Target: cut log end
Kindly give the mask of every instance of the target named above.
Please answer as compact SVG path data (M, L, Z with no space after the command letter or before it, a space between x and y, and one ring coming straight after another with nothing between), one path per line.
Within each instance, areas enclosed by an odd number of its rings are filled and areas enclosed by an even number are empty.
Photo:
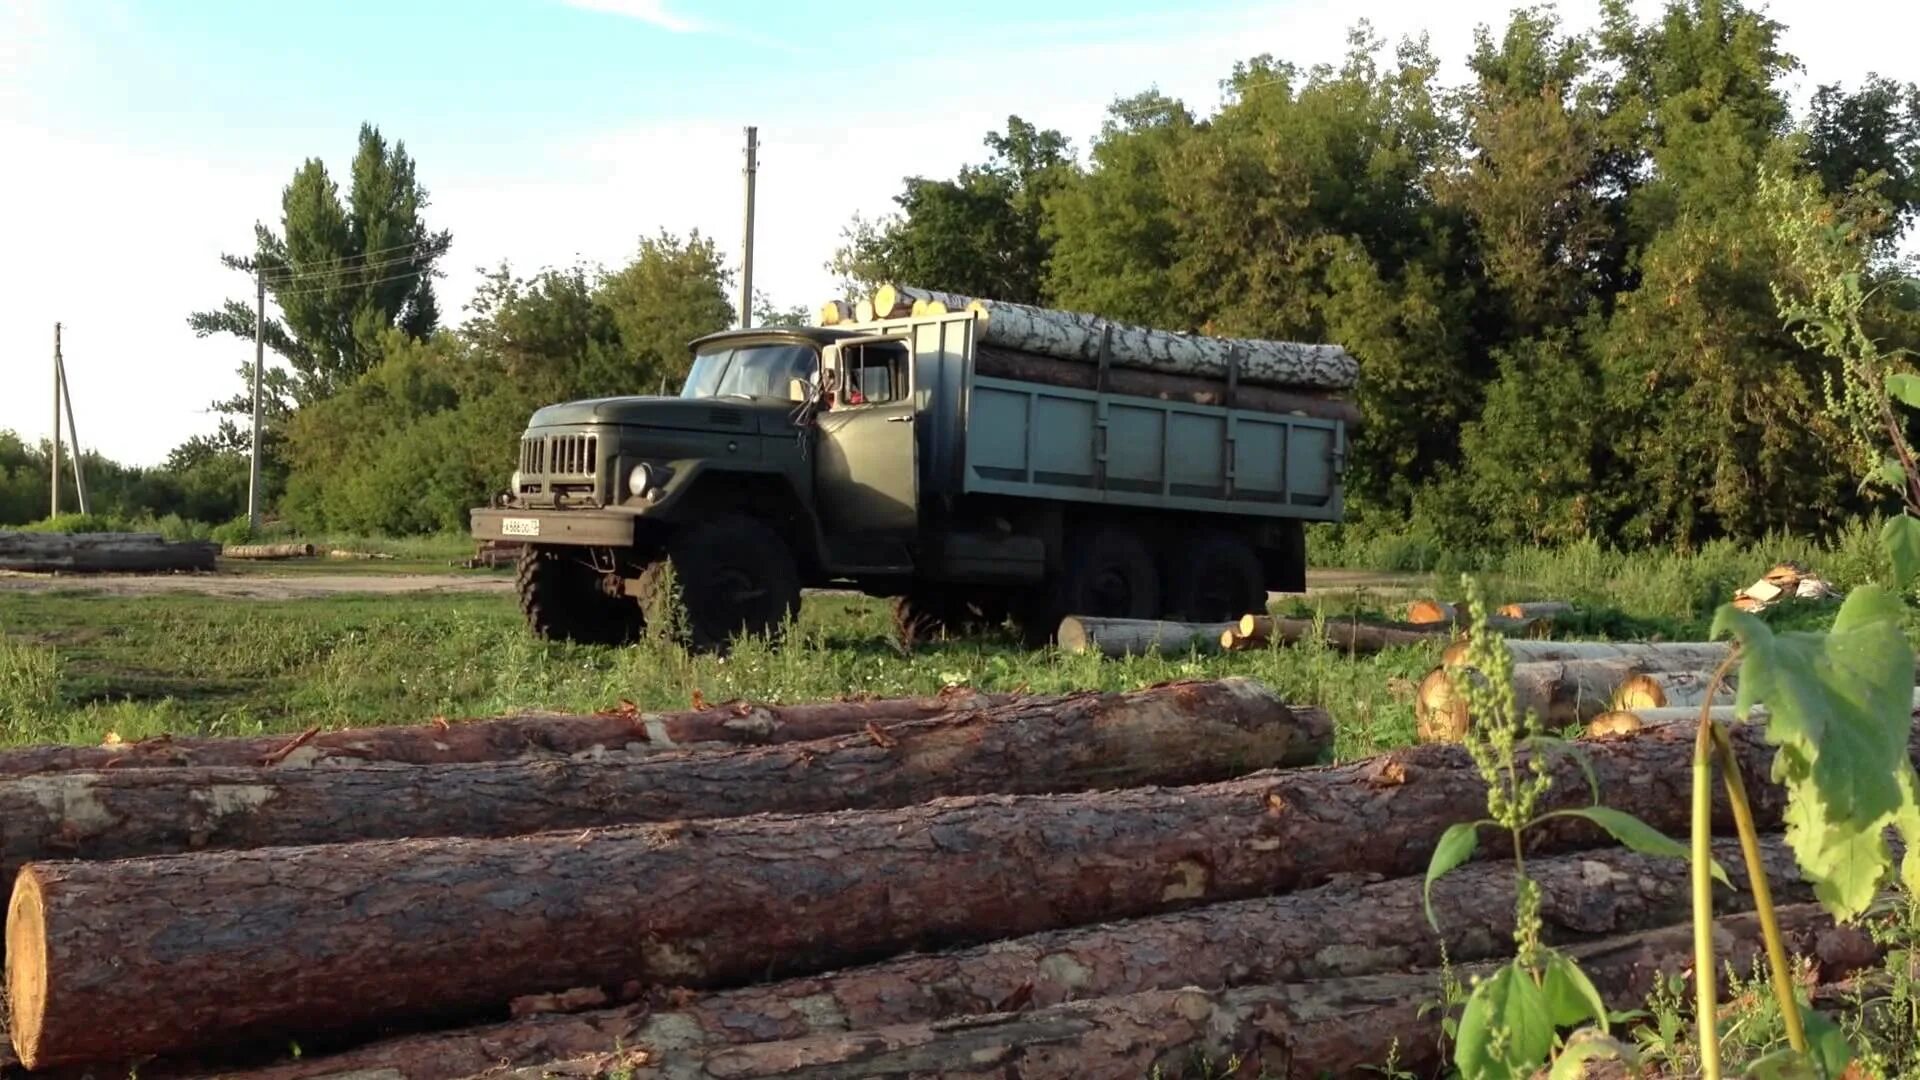
M1440 659L1442 668L1453 668L1466 666L1471 646L1470 638L1464 636L1460 636L1451 641L1443 650Z
M1614 693L1613 711L1630 713L1635 710L1650 708L1660 708L1669 704L1665 687L1660 680L1646 674L1637 674L1621 683Z
M1460 742L1465 736L1468 720L1467 702L1458 699L1449 668L1441 666L1430 672L1419 684L1416 697L1417 733L1422 742Z
M6 971L10 1008L10 1034L15 1054L29 1070L37 1065L41 1027L45 1012L48 973L45 912L39 876L31 866L17 874L8 913L6 932L7 963Z
M1587 737L1600 738L1615 736L1631 735L1641 730L1644 725L1641 719L1635 712L1616 709L1602 714L1588 724L1586 731Z
M1559 601L1546 601L1542 602L1510 603L1499 609L1500 614L1511 618L1530 621L1537 620L1549 621L1572 614L1574 609L1571 603Z
M1421 625L1455 622L1457 617L1453 605L1431 599L1423 599L1410 602L1407 616L1408 622Z

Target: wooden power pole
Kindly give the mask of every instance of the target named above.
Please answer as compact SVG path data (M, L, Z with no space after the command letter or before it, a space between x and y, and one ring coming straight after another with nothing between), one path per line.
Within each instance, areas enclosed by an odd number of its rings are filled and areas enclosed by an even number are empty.
M756 173L757 169L757 127L746 126L745 205L742 272L739 306L739 322L742 329L752 325L752 280Z
M265 285L263 272L256 265L256 300L255 357L252 376L252 433L250 443L250 470L248 494L248 516L250 528L257 531L261 522L260 496L262 451L261 444L262 379L263 375Z
M61 355L61 324L56 321L55 330L53 377L53 423L50 490L50 518L57 517L60 512L60 479L62 448L61 411L63 389Z
M58 324L56 324L56 348L55 352L56 382L60 391L60 400L64 405L71 464L80 514L86 515L91 513L91 505L84 471L82 447L78 438L71 398L70 382L65 378L63 355L60 347ZM56 435L59 417L56 412Z

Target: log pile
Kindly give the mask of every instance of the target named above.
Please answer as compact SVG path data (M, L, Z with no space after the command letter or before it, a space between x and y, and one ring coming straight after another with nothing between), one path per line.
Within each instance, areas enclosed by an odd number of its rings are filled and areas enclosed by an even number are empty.
M0 777L0 818L12 882L5 955L11 1041L33 1075L67 1076L137 1065L142 1078L218 1075L280 1080L631 1072L633 1076L1122 1076L1209 1054L1273 1076L1351 1075L1383 1063L1397 1038L1400 1066L1425 1074L1438 1065L1439 964L1466 975L1511 955L1512 872L1495 845L1433 886L1437 933L1427 922L1422 874L1446 827L1485 815L1486 788L1462 747L1433 744L1337 765L1308 765L1332 736L1325 713L1287 705L1259 683L1230 679L1051 697L954 695L918 701L576 717L302 735L279 744L180 740L177 760L160 749L23 752ZM1543 937L1574 953L1615 1008L1639 1007L1652 979L1691 967L1686 863L1627 852L1587 821L1560 815L1528 834ZM1589 743L1581 759L1555 754L1540 813L1602 801L1674 836L1686 832L1693 730L1683 722ZM1875 945L1819 915L1781 840L1761 845L1785 929L1834 976L1874 959ZM1780 832L1785 798L1768 779L1774 750L1747 724L1732 735L1761 829ZM1733 914L1720 922L1724 957L1739 965L1759 947L1752 920ZM1747 908L1743 863L1724 839L1717 851L1736 888L1716 887L1718 911ZM1246 636L1282 637L1287 621L1254 619ZM1732 816L1716 801L1715 828L1727 836Z
M158 533L35 533L0 531L0 571L43 573L138 573L213 572L221 545L200 541L168 541Z
M894 320L971 313L976 327L976 369L980 375L1159 399L1341 420L1353 426L1360 421L1360 411L1349 395L1358 381L1358 364L1344 349L1334 345L1212 337L1118 323L1092 315L960 295L888 282L865 298L827 300L818 311L821 326L866 328Z

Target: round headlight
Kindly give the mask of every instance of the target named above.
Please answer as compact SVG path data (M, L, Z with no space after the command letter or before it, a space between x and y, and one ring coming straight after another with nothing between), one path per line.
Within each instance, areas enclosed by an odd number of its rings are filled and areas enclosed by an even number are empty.
M652 471L649 465L643 463L634 467L629 476L629 490L635 496L642 496L652 483Z

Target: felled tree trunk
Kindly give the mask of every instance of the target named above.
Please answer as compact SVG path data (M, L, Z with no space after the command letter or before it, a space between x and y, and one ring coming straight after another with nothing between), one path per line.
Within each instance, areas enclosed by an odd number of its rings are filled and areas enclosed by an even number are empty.
M1153 329L1109 321L1098 316L989 300L976 300L966 306L981 321L978 337L981 342L1090 364L1098 362L1103 338L1107 338L1110 361L1114 366L1225 380L1238 361L1237 383L1345 391L1357 383L1358 366L1354 358L1338 345L1208 337Z
M775 705L733 701L701 709L656 713L620 711L588 715L532 713L464 722L365 728L254 737L160 737L106 746L43 746L0 751L0 778L58 771L197 766L349 766L372 763L429 765L549 758L799 742L863 731L870 726L918 720L1010 704L1016 695L957 691L929 697ZM1065 700L1056 696L1026 699L1038 709Z
M27 572L124 572L128 573L214 571L220 545L201 541L169 542L158 534L130 533L42 533L0 532L0 570Z
M1586 723L1610 708L1617 687L1639 672L1631 660L1586 660L1562 662L1518 663L1511 670L1516 709L1522 715L1532 712L1536 723L1548 728ZM1462 739L1473 718L1456 681L1480 676L1464 668L1448 668L1444 664L1428 674L1418 688L1415 701L1417 730L1423 741L1453 742Z
M1248 615L1222 632L1219 640L1223 650L1236 651L1262 647L1275 640L1291 646L1318 639L1331 648L1360 655L1375 653L1394 647L1425 644L1434 640L1437 635L1434 631L1381 625L1340 618L1326 618L1318 631L1313 620Z
M1574 607L1570 603L1555 601L1542 602L1510 603L1501 607L1498 613L1506 617L1528 621L1539 620L1550 621L1573 613Z
M903 318L916 313L915 304L937 303L943 306L943 313L965 311L974 298L957 294L888 283L878 287L871 299L875 317L879 319Z
M1116 658L1158 651L1165 653L1183 652L1196 646L1210 652L1217 644L1222 633L1234 626L1230 623L1191 623L1157 620L1112 619L1087 616L1066 616L1056 631L1056 641L1062 651L1072 654L1098 653L1104 656Z
M1641 671L1712 671L1724 662L1731 648L1723 642L1624 643L1525 640L1509 640L1507 646L1516 663L1597 660L1632 660Z
M1650 708L1612 709L1589 722L1586 733L1590 738L1634 733L1643 729L1678 723L1697 723L1701 708L1696 704ZM1731 704L1711 706L1709 710L1710 717L1720 723L1729 725L1744 722L1764 725L1769 715L1765 705L1756 705L1744 716ZM1915 689L1911 705L1916 714L1920 714L1920 688Z
M1425 922L1420 879L1410 877L1363 885L1331 885L1283 896L1224 903L1176 913L1034 935L953 952L902 958L821 975L715 993L665 1009L658 1000L580 1013L547 1013L466 1029L394 1038L328 1057L314 1057L248 1072L244 1080L323 1080L376 1071L390 1080L457 1080L493 1069L640 1048L658 1054L987 1014L1006 1008L1037 1009L1075 1000L1195 986L1208 989L1337 978L1438 966L1442 959L1465 964L1512 951L1512 868L1490 862L1463 867L1436 882L1431 896L1440 932ZM1539 884L1543 940L1563 945L1685 921L1690 900L1687 862L1610 849L1528 862L1529 875ZM1769 837L1761 848L1780 903L1812 899L1784 842ZM1737 841L1721 840L1714 851L1737 887L1716 897L1716 912L1725 915L1751 906ZM148 1079L208 1072L203 1065L178 1064L141 1070Z
M7 958L15 1048L28 1067L184 1051L360 1027L373 1022L500 1007L516 997L628 982L708 987L834 969L899 954L1297 890L1346 874L1419 875L1446 827L1485 815L1485 788L1461 747L1428 746L1342 766L1276 772L1172 791L1131 790L1036 797L949 799L893 810L807 816L765 816L476 840L422 839L96 862L40 862L22 870L9 917ZM1607 804L1672 834L1687 827L1693 732L1680 724L1585 747L1584 762L1556 753L1538 812L1590 804L1589 774ZM1766 779L1774 752L1750 725L1731 732L1759 829L1778 827L1784 794ZM1608 837L1584 820L1560 816L1528 830L1533 855L1601 846ZM1731 827L1720 792L1714 793L1716 830Z
M1089 693L894 725L830 739L717 754L683 753L431 766L369 766L352 769L147 769L60 773L0 780L0 884L29 860L72 857L89 859L402 837L497 836L625 823L906 805L942 795L1046 792L1218 780L1256 769L1313 762L1331 744L1332 722L1322 710L1291 710L1261 683L1239 678L1175 684L1122 694Z
M900 1025L635 1061L634 1080L767 1080L805 1077L812 1080L874 1076L937 1076L947 1080L1078 1080L1085 1077L1142 1077L1162 1075L1204 1059L1219 1068L1232 1059L1242 1074L1282 1079L1366 1075L1388 1064L1419 1074L1442 1065L1436 1016L1428 1010L1442 988L1439 972L1414 972L1214 991L1185 988L1092 999L1029 1012L1003 1011L956 1023ZM1611 1009L1642 1007L1659 980L1691 972L1692 928L1682 925L1573 948L1570 953ZM1792 948L1838 957L1820 973L1833 980L1870 963L1880 952L1864 929L1836 927L1817 904L1781 908L1778 921ZM1757 917L1742 915L1715 924L1716 945L1725 970L1746 971L1766 954ZM1491 974L1494 965L1476 965L1458 971L1462 981Z
M222 558L245 560L272 560L313 557L316 548L311 544L258 544L256 545L228 545L221 548L220 554Z
M1095 391L1102 385L1096 365L980 344L975 351L975 369L978 375ZM1109 393L1217 407L1229 404L1226 381L1113 367L1108 371L1105 386ZM1255 385L1236 387L1231 396L1233 408L1336 420L1355 428L1363 421L1362 413L1355 402L1321 393L1282 390Z
M1731 675L1716 685L1710 673L1697 672L1661 672L1637 674L1626 679L1616 689L1610 708L1617 710L1632 710L1678 706L1698 706L1711 700L1711 704L1730 706L1734 704L1736 692Z

